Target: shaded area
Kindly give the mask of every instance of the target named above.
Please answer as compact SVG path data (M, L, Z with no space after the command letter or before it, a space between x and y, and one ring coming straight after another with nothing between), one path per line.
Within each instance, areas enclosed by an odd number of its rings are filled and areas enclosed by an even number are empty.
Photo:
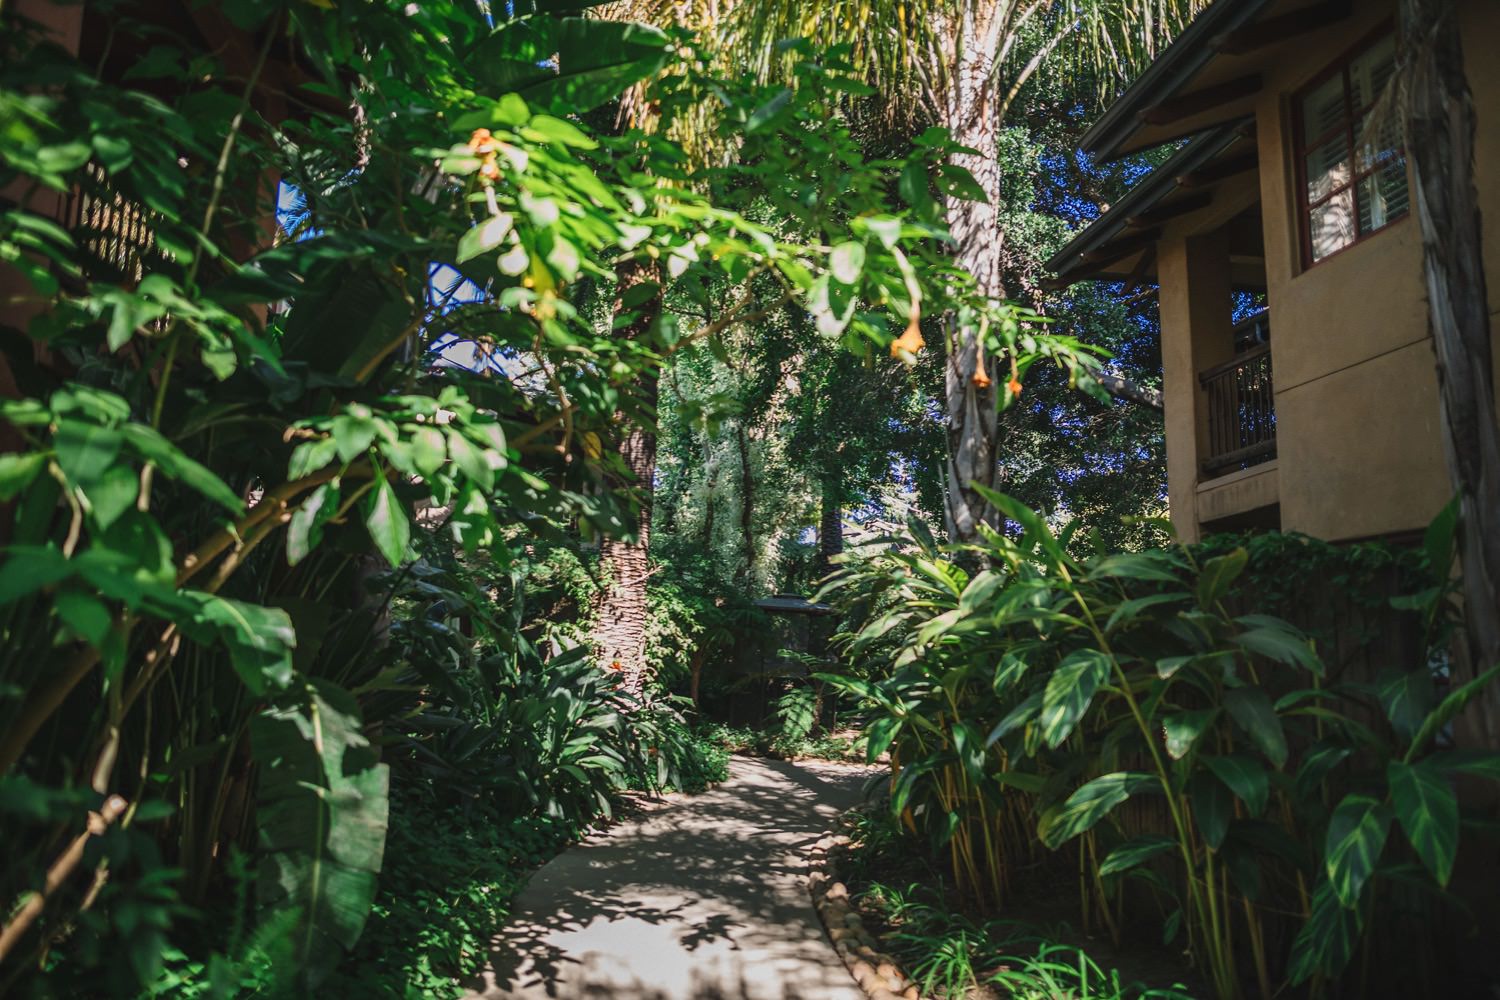
M744 998L751 1000L859 1000L863 997L826 941L803 884L806 853L841 811L859 802L870 769L813 762L799 764L738 758L731 761L731 779L716 789L693 797L675 797L642 817L564 853L543 868L518 898L515 919L496 943L490 966L468 996L491 998L551 998L610 997L670 1000Z

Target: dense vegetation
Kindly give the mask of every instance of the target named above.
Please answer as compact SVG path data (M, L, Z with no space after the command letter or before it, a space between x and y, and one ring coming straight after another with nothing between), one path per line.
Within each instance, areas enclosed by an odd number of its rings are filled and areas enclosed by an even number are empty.
M1128 920L1163 931L1217 994L1358 991L1412 920L1468 925L1449 887L1485 830L1454 788L1497 777L1496 755L1448 748L1445 729L1483 680L1438 690L1427 659L1452 633L1453 516L1439 520L1420 554L1268 536L1179 548L1162 539L1161 419L1149 407L1109 400L1099 368L1148 390L1161 378L1150 298L1094 287L1047 299L1039 263L1134 174L1076 163L1069 152L1108 76L1079 65L1039 22L1010 38L1024 67L980 153L953 140L960 121L894 100L868 46L779 45L775 59L749 59L747 38L584 16L585 4L221 3L207 7L96 0L74 52L8 6L0 14L0 338L0 991L32 996L450 995L481 966L523 875L637 793L698 790L725 777L728 750L893 761L889 813L944 871L943 907L980 927L1003 914L1021 870L1046 857L1076 873L1079 917L1115 936ZM953 484L954 399L980 402L989 482ZM838 622L792 627L754 602L829 582ZM1346 597L1337 622L1301 613L1333 603L1283 583L1294 572ZM1090 18L1090 43L1139 27L1137 17ZM1147 52L1192 4L1171 11L1124 52Z

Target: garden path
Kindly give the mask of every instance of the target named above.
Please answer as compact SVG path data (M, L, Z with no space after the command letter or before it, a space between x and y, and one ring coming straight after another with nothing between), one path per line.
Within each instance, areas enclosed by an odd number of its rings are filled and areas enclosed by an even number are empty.
M517 898L515 919L495 942L491 965L471 987L470 999L577 1000L588 998L631 1000L863 1000L864 994L854 984L824 935L804 884L805 854L841 811L858 803L871 770L822 762L791 763L732 757L729 780L708 792L653 804L646 813L566 851L541 869Z

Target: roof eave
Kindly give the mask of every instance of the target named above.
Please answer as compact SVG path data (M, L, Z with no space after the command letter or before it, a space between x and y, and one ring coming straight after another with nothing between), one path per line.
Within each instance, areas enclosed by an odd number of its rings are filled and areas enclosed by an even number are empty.
M1213 39L1244 26L1254 19L1272 0L1216 0L1198 16L1105 112L1080 140L1079 148L1101 162L1123 156L1122 147L1141 126L1140 114L1152 105L1171 96L1198 73L1217 53L1212 43Z

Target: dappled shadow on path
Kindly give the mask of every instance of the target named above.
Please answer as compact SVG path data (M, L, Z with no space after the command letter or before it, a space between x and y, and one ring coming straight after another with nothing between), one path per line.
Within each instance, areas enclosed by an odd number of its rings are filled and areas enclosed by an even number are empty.
M734 759L731 782L698 796L676 797L640 818L566 852L543 868L519 897L516 918L496 942L490 970L471 986L479 996L563 999L604 996L648 1000L818 1000L859 996L822 934L801 880L807 849L828 829L835 815L858 801L869 771L845 766Z

